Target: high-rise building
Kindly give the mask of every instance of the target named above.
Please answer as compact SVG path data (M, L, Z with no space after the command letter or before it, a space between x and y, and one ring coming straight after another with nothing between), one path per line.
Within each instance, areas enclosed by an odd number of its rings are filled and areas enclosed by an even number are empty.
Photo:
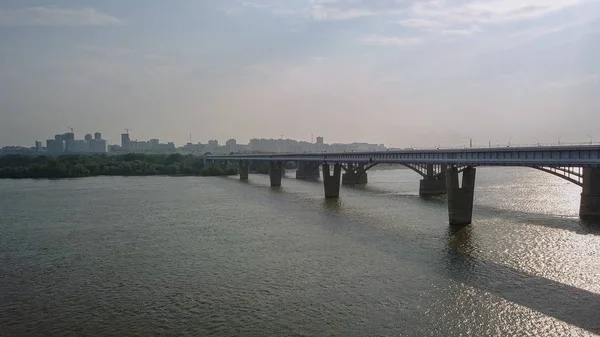
M88 143L88 151L94 153L105 153L107 150L107 145L106 140L100 139L94 139Z
M237 152L237 143L236 139L229 139L226 143L226 148L228 152Z
M100 132L96 132L94 135L94 139L97 140L101 140L102 138L102 134Z
M317 137L316 138L316 144L323 145L324 143L324 138L320 136L319 136Z
M121 134L121 146L123 150L129 151L131 146L130 147L131 143L130 138L128 133L124 134Z
M63 134L63 140L67 141L70 140L72 141L75 140L75 136L74 133L70 132Z
M73 140L71 144L70 151L68 152L75 153L84 153L88 151L88 142L87 144L86 140Z
M72 152L73 145L74 139L75 141L75 136L73 132L69 132L64 134L63 135L63 139L65 143L65 152Z
M65 148L64 143L62 139L56 140L58 139L51 139L46 141L47 153L52 154L60 154L64 152Z
M86 134L84 138L86 142L90 142L93 138L91 134Z
M41 141L35 141L35 148L37 152L41 152L43 149L43 145Z

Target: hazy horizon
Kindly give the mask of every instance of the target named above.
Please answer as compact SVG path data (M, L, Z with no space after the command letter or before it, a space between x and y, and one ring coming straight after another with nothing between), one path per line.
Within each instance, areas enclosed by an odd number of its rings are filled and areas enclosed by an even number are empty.
M234 138L245 144L252 138L287 138L310 141L311 135L324 137L327 143L371 142L395 147L467 144L472 137L474 144L501 143L528 144L547 143L570 142L600 141L600 9L600 0L469 0L300 0L146 1L92 0L4 0L0 5L0 146L15 145L33 146L33 141L48 139L73 127L78 138L98 130L113 143L120 143L120 133L130 127L132 139L146 140L152 138L186 144L192 132L193 142Z

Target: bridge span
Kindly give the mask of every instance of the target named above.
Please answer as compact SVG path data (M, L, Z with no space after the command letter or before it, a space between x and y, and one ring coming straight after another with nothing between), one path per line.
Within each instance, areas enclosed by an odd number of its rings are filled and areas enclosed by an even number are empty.
M254 162L268 163L271 186L279 186L286 162L296 162L298 167L296 174L296 179L319 179L322 166L325 198L339 198L340 185L367 184L367 170L379 164L396 164L405 166L421 175L419 194L423 197L447 195L447 200L450 225L463 225L472 223L472 215L476 166L511 166L530 167L557 176L582 187L579 215L583 220L596 222L600 220L600 145L579 145L577 146L550 146L416 150L330 153L296 153L205 155L205 161L224 165L237 164L241 180L248 179L250 164ZM462 185L458 180L462 173Z

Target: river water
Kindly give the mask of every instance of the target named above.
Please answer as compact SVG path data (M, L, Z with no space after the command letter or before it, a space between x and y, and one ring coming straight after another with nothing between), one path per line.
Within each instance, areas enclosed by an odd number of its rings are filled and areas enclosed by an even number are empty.
M232 177L206 178L189 177L99 178L52 181L44 180L0 181L0 336L151 336L155 335L234 336L586 336L600 333L600 232L580 224L577 217L580 187L536 170L508 168L478 168L473 224L461 229L448 228L445 199L424 200L418 197L418 176L410 170L369 171L369 184L362 188L342 187L340 200L324 200L322 184L285 178L281 188L270 188L267 175L251 175L248 183Z

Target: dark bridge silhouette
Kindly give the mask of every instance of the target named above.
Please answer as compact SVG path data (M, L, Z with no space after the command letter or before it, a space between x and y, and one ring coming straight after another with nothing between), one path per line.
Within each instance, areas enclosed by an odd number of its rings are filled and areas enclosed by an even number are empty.
M529 167L557 176L582 187L580 206L581 219L595 222L600 220L600 145L579 145L577 146L550 146L452 149L388 151L330 153L239 154L219 155L206 155L204 160L225 165L233 161L239 168L240 180L248 179L250 161L268 162L271 186L280 186L283 169L287 162L298 162L297 179L318 179L320 175L319 167L322 167L325 198L339 198L340 182L344 185L367 184L367 170L379 164L396 164L406 166L422 176L419 194L424 197L447 194L450 225L463 225L471 223L476 170L476 166L510 166ZM462 173L462 187L459 181L459 173Z

